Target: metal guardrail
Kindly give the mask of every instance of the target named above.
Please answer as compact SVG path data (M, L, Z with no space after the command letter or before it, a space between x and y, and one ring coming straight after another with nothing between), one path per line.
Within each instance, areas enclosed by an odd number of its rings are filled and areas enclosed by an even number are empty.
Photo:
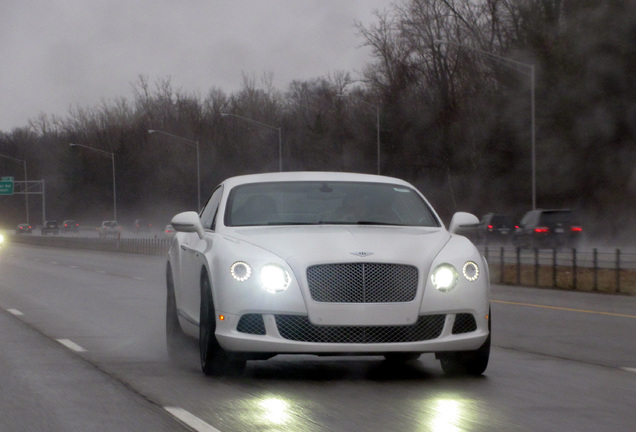
M65 248L132 253L150 255L162 255L166 254L173 239L165 238L111 238L56 236L13 235L11 241L16 243L20 243L33 245Z
M600 248L584 249L523 249L511 247L492 247L480 246L479 249L488 261L491 275L491 281L495 283L569 289L585 291L615 293L636 295L636 252L619 249Z

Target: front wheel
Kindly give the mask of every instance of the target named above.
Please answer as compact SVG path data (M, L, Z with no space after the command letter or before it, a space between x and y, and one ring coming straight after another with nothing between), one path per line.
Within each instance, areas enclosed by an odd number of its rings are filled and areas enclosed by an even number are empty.
M218 342L215 336L216 322L215 310L212 295L212 288L207 274L203 273L201 277L201 295L199 341L201 368L205 375L238 375L242 373L245 368L246 360L233 359L225 352Z
M187 342L192 342L195 340L189 340L187 336L183 331L179 322L178 316L173 277L170 265L168 265L166 271L167 292L166 313L166 340L167 350L169 357L172 361L177 363L183 361L186 353L191 345Z
M477 376L483 374L486 369L488 364L491 344L491 316L489 312L488 326L489 330L489 334L486 340L478 350L470 351L444 352L435 354L440 361L441 367L445 374L450 375L470 375Z

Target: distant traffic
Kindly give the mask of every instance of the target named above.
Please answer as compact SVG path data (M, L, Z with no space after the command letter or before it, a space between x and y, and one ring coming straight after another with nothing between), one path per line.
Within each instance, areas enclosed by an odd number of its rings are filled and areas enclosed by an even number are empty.
M122 224L113 220L105 220L98 224L93 223L83 224L76 220L65 220L60 224L57 220L50 219L41 224L35 224L21 223L16 226L14 231L15 235L58 236L90 237L109 238L119 238L123 236L130 238L171 238L174 234L174 229L168 224L162 224L154 225L146 219L136 219L133 224Z

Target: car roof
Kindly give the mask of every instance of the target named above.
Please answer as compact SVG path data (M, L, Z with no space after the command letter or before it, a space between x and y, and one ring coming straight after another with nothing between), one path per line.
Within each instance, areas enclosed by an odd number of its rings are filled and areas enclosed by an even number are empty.
M409 183L400 179L391 177L368 174L341 172L307 171L296 171L292 172L282 172L253 174L231 177L222 182L229 187L249 183L288 181L348 181L378 183L390 183L399 184L405 186L414 187Z

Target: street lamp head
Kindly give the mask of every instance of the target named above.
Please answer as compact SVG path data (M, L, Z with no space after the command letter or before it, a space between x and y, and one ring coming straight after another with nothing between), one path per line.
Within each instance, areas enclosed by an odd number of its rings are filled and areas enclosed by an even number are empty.
M158 131L156 130L149 129L148 132L150 134L156 133Z

